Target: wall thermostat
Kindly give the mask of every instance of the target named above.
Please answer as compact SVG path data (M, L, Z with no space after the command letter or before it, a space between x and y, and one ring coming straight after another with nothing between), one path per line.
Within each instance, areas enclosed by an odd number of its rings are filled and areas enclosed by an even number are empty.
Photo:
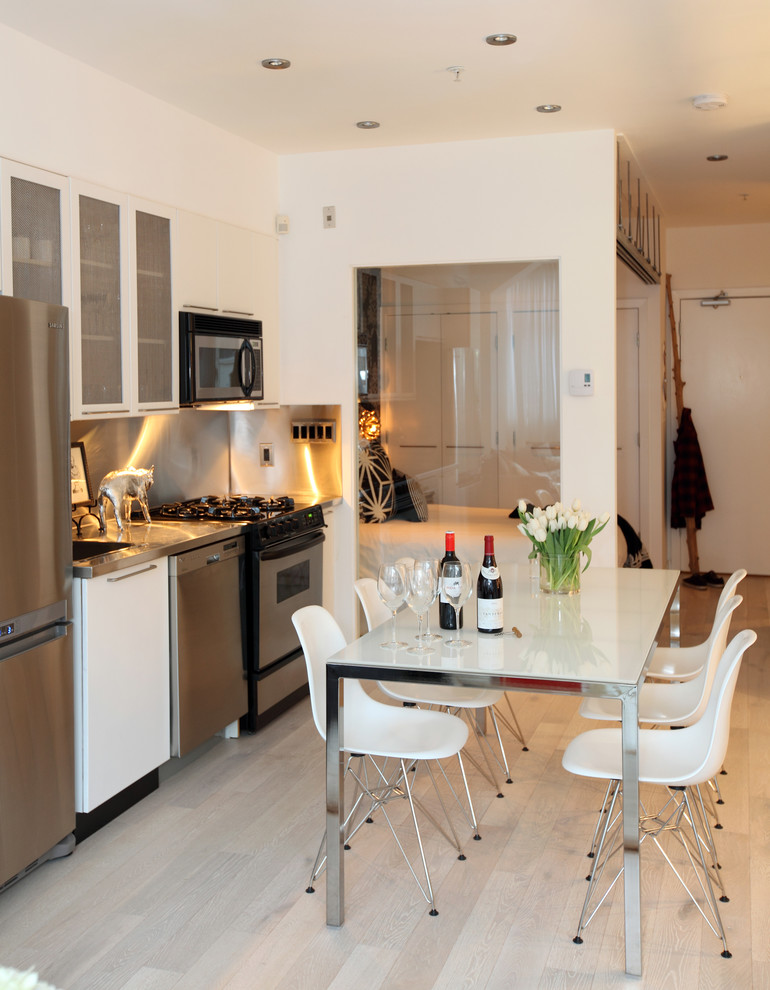
M589 396L594 394L593 371L584 369L577 369L569 371L569 394L575 396Z

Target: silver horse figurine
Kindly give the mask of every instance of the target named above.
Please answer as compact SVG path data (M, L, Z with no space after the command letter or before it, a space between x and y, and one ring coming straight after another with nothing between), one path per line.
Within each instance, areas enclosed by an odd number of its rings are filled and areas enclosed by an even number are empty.
M106 528L105 515L106 503L111 502L118 528L122 533L124 520L129 521L134 498L139 502L145 520L149 525L151 521L147 500L147 494L153 483L154 465L149 469L138 469L131 466L110 472L100 482L97 498L100 521L100 531L104 532Z

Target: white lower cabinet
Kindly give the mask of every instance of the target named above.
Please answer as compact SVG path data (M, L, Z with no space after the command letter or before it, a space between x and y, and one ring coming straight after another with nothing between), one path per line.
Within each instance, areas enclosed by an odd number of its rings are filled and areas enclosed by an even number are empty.
M170 759L170 720L168 576L167 558L160 559L90 579L74 579L73 590L76 703L76 811L89 812Z

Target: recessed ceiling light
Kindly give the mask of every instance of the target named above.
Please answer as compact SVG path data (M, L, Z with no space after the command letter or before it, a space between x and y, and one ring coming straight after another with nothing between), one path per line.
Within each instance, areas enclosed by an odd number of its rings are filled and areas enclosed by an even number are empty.
M543 104L539 105L535 108L537 112L546 114L551 113L555 113L561 111L562 107L556 104Z
M516 43L517 39L516 35L505 33L497 33L487 36L485 39L486 43L491 46L508 46Z
M261 61L261 65L267 69L280 70L290 67L291 63L289 60L282 58L266 58Z
M700 94L692 98L693 108L700 110L711 111L721 109L727 106L728 100L727 95L723 93Z
M728 155L724 154L717 154L708 156L706 160L712 162L719 162L724 161L728 159Z
M363 120L356 123L356 127L363 129L374 129L379 128L380 124L379 122L372 120Z

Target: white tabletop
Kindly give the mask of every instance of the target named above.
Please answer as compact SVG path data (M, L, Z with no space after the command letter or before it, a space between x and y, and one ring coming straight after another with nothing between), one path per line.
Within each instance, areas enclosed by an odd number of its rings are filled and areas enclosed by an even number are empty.
M460 635L472 645L466 648L452 648L444 642L456 633L439 629L437 605L431 613L432 632L441 632L445 641L434 645L435 653L422 655L382 648L380 644L390 638L389 622L356 640L334 656L333 663L417 671L440 670L546 681L570 681L611 694L637 684L676 589L679 571L667 570L591 567L581 575L581 593L575 596L542 594L527 565L501 566L504 595L504 634L496 636L476 632L474 596L464 605L464 625ZM397 615L398 638L413 645L417 618L407 609ZM513 625L522 633L518 638L511 630Z

